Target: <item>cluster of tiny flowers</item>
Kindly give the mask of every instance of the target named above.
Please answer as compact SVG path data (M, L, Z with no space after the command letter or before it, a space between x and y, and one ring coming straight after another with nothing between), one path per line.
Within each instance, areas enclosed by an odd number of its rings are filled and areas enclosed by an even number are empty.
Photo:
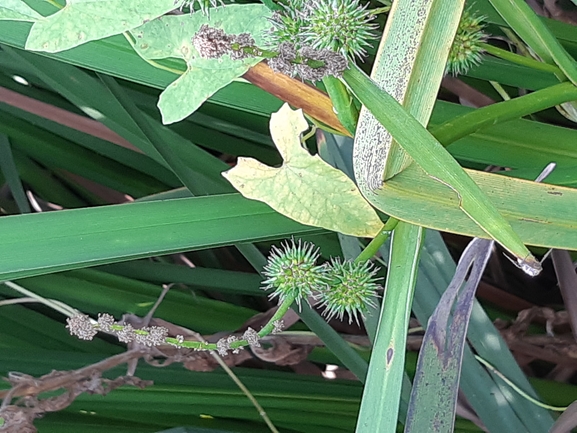
M335 259L321 266L315 265L320 253L312 244L299 241L295 243L294 238L290 244L285 242L282 249L274 247L263 272L267 278L263 283L265 290L273 289L271 298L277 297L281 303L286 299L293 300L300 306L303 300L308 301L311 297L320 301L324 316L328 319L336 317L343 321L345 315L349 316L349 324L354 319L358 324L358 314L364 315L370 307L375 307L376 291L380 288L376 274L378 270L370 261L360 263Z
M450 73L454 76L465 74L472 67L481 63L483 50L481 43L486 41L488 35L483 32L484 28L483 21L484 17L476 15L467 8L462 15L456 35L449 54L446 69L446 73Z
M168 344L181 348L185 343L184 336L178 335L169 341L167 340L168 334L168 330L163 327L154 326L135 329L129 324L122 324L115 321L113 317L109 314L99 314L96 324L93 322L88 315L80 314L67 319L67 328L71 334L85 340L92 340L99 330L115 335L120 341L126 343L135 342L141 345L150 347ZM206 343L199 347L197 342L193 342L196 346L192 349L199 350L211 350L215 348L221 356L226 355L230 349L235 354L239 353L247 343L252 347L260 347L260 337L257 331L249 327L243 334L241 339L233 335L228 336L221 339L215 345ZM275 321L273 333L282 331L282 321Z
M316 49L309 47L303 47L298 52L294 45L288 42L282 42L278 48L279 52L278 56L268 60L268 64L273 71L293 77L298 74L303 80L316 81L320 81L324 77L329 75L340 77L349 64L344 56L329 49ZM320 61L321 65L314 67L309 64L314 62L319 63Z
M271 20L273 27L269 34L271 43L276 46L284 42L289 42L295 46L297 50L307 46L319 50L328 49L341 54L346 57L355 57L362 58L366 56L366 47L371 45L369 41L377 38L374 30L379 26L371 22L375 17L357 0L299 0L287 2L282 11L277 11L272 15Z
M273 327L272 335L273 334L279 334L283 331L284 327L284 321L280 320L277 320L273 322L274 329Z
M98 332L97 328L92 324L88 315L79 314L72 317L67 318L67 325L66 327L72 335L74 335L83 340L91 340L95 337Z
M144 327L140 329L135 329L129 324L123 324L116 322L110 314L99 314L97 324L93 324L89 316L84 314L80 314L67 319L67 328L71 334L85 340L92 340L99 330L116 335L119 341L126 343L135 342L145 346L151 347L166 344L166 339L168 335L168 330L163 327L154 326L150 327ZM177 341L184 341L184 336L177 336Z
M283 73L292 77L298 74L303 80L318 81L328 75L340 77L348 65L346 59L340 54L328 49L316 49L309 47L303 47L298 52L292 44L285 42L278 47L278 53L273 53L274 57L268 60L269 66L276 72ZM262 50L255 46L255 40L247 33L236 35L228 35L222 29L211 27L205 24L199 30L192 38L192 43L201 57L206 58L217 59L228 53L233 60L237 60L253 56L263 55Z
M201 57L206 58L219 58L228 53L232 59L237 60L256 55L255 41L248 33L244 33L237 35L228 35L221 29L215 28L204 24L197 33L193 36L192 41L193 45Z

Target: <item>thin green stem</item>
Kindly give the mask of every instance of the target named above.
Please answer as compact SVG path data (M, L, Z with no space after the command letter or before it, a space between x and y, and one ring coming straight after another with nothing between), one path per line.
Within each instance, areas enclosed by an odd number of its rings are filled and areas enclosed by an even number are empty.
M360 263L365 262L373 257L377 253L379 249L389 237L393 229L395 228L399 221L393 217L389 217L389 218L375 238L374 237L371 241L364 249L355 260L355 262Z
M311 127L311 130L301 138L301 143L302 143L304 147L307 140L315 135L317 130L317 126L313 124Z
M72 317L78 313L78 311L71 307L59 301L47 299L11 281L5 281L1 283L12 289L24 295L29 298L32 298L39 302L68 317Z
M543 403L527 394L492 365L489 362L477 355L474 357L490 371L496 375L511 387L515 391L524 398L534 404L545 409L561 412L566 410L568 407L562 407L554 406Z
M564 77L564 75L558 67L532 59L532 58L513 53L486 43L481 43L479 44L483 49L484 51L494 56L511 62L519 65L528 67L533 69L552 73L559 77Z
M226 363L218 353L214 351L210 351L212 356L229 376L241 390L245 395L251 402L256 409L259 414L263 419L269 428L273 433L279 433L264 409L244 384ZM206 343L203 338L199 336L202 342Z
M240 379L236 376L232 370L217 353L213 353L213 357L216 359L219 364L223 369L241 390L245 395L251 402L256 409L259 414L263 419L269 428L272 433L279 433L279 432L270 419L264 409Z
M63 7L63 6L54 0L46 0L48 3L54 6L59 9L62 9Z
M351 135L354 135L359 115L359 111L354 103L354 99L346 87L338 78L331 76L327 76L323 78L323 83L327 92L328 93L337 115L344 127L348 130Z
M519 97L484 107L454 118L430 130L431 134L445 147L458 140L468 135L484 128L515 119L570 101L577 100L577 87L568 81Z
M390 11L391 7L392 6L385 6L383 7L371 9L372 10L368 11L370 15L378 15L383 13L387 13Z
M511 99L511 98L504 88L503 88L501 84L495 81L489 81L493 88L497 91L504 101L507 101Z
M292 296L284 299L282 303L279 305L277 310L273 316L265 326L258 332L258 336L261 338L273 332L276 326L277 322L281 320L284 316L295 300L297 296Z

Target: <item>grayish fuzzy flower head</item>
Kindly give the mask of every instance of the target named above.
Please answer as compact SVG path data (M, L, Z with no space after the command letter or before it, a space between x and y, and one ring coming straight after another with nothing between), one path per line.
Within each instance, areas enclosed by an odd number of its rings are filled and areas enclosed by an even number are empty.
M206 58L219 58L231 50L231 42L232 38L221 29L215 28L208 25L204 24L197 33L193 36L192 41L193 45L201 57Z
M76 336L81 339L86 340L92 340L97 333L98 332L95 327L91 322L89 316L84 314L79 314L67 319L67 324L66 328L69 330L70 334Z
M250 57L254 54L249 53L254 49L255 42L250 34L244 33L237 35L228 35L221 29L204 24L192 38L192 44L198 52L201 57L206 58L219 58L226 54L230 55L232 59L236 60ZM245 50L248 48L252 50Z
M243 334L242 338L246 340L251 347L260 347L259 336L257 332L253 329L249 327Z
M134 332L134 328L130 324L126 324L122 329L116 332L117 337L120 342L129 343L135 340L136 336Z
M112 328L111 327L115 324L115 320L113 316L107 313L99 313L98 316L98 326L101 331L106 332L112 332Z

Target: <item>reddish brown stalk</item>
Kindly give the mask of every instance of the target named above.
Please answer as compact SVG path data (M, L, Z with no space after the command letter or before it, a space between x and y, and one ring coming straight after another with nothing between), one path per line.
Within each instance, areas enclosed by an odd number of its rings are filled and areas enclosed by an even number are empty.
M17 108L79 131L141 153L142 151L104 125L97 121L49 104L18 93L0 86L0 101Z
M350 136L350 134L339 121L335 113L330 99L327 94L319 90L300 81L279 73L275 73L266 63L260 62L246 72L243 76L248 81L282 100L287 102L294 107L302 109L304 113L314 118L344 135Z

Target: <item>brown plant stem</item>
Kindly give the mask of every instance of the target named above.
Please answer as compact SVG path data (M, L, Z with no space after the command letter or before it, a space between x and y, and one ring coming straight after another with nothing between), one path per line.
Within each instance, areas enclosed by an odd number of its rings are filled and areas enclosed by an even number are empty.
M103 372L122 364L126 363L135 358L139 358L146 353L147 349L133 349L110 357L91 365L73 371L63 372L63 374L34 380L34 386L27 381L21 387L17 385L10 390L4 390L0 391L0 399L4 398L11 392L10 398L29 395L38 395L44 392L55 390L66 387L83 379L90 376L94 372Z
M333 109L332 103L327 94L318 89L300 81L283 74L276 73L264 62L260 62L245 73L243 78L260 88L288 103L294 107L302 109L304 113L323 123L346 136L350 136L350 134L344 127L338 119Z

